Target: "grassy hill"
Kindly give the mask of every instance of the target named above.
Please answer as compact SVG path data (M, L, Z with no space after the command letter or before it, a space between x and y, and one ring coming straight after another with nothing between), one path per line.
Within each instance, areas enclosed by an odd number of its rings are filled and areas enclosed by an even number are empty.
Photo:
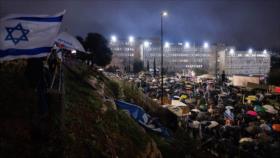
M121 91L117 82L110 80L100 73L85 65L78 63L69 63L63 66L64 74L64 95L51 90L48 96L50 109L50 115L42 119L37 113L37 98L35 88L31 86L24 72L27 64L25 60L17 61L6 63L0 65L0 86L1 90L0 101L0 157L74 157L125 157L161 157L161 154L151 136L146 133L144 129L133 120L124 112L116 109L112 101L121 96Z

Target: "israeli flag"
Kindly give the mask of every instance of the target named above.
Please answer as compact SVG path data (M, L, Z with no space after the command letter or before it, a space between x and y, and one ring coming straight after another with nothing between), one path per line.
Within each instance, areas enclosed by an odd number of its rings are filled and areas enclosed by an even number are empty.
M42 57L46 56L50 53L54 40L57 36L65 11L53 16L45 15L9 15L1 19L0 20L0 61L4 61L22 58L27 58Z

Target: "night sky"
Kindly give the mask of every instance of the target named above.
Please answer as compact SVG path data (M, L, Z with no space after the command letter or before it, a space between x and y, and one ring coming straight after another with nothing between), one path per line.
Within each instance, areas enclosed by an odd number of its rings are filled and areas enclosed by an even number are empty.
M125 38L130 35L145 37L159 37L160 33L160 11L165 10L169 12L169 16L164 19L164 23L165 41L174 42L179 42L189 41L193 43L200 44L206 41L213 43L224 43L228 45L236 46L240 49L245 49L252 47L256 49L271 48L280 48L280 0L160 0L65 0L0 0L0 16L2 17L10 13L47 14L54 14L65 9L66 13L62 27L65 30L74 35L79 35L84 37L89 32L98 32L108 37L112 34Z

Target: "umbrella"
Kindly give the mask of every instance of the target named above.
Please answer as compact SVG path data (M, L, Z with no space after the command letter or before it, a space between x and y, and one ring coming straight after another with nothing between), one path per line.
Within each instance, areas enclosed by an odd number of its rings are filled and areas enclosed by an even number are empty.
M230 110L235 108L231 106L226 106L225 108Z
M201 112L199 109L193 109L190 111L198 113Z
M273 124L272 127L273 130L277 132L280 132L280 124Z
M251 95L247 97L246 100L254 101L257 100L257 97L253 95Z
M252 138L248 137L243 137L245 138L241 138L239 141L239 143L253 142L254 140Z
M210 129L215 127L219 125L219 123L215 121L210 121L211 124L207 127L210 128Z
M271 127L269 125L265 124L262 124L261 123L260 128L266 131L271 131Z
M251 111L247 111L246 114L250 116L256 117L257 116L257 112L250 110Z
M270 105L264 105L262 106L266 109L274 109L274 107Z
M173 96L173 99L179 100L181 98L178 96Z
M254 107L254 111L259 112L265 112L265 108L261 107L263 106L257 105Z
M264 105L263 107L267 113L273 114L277 114L278 112L279 111L275 110L273 106L269 105Z
M187 95L181 95L180 100L183 100L188 98Z

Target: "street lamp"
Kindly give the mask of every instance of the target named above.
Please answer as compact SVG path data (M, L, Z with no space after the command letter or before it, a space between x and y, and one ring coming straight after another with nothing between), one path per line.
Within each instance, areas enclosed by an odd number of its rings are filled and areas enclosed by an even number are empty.
M163 83L163 17L167 16L169 14L165 11L162 11L160 15L162 16L160 16L161 18L161 105L163 105L163 94L164 96L163 92L164 94Z

